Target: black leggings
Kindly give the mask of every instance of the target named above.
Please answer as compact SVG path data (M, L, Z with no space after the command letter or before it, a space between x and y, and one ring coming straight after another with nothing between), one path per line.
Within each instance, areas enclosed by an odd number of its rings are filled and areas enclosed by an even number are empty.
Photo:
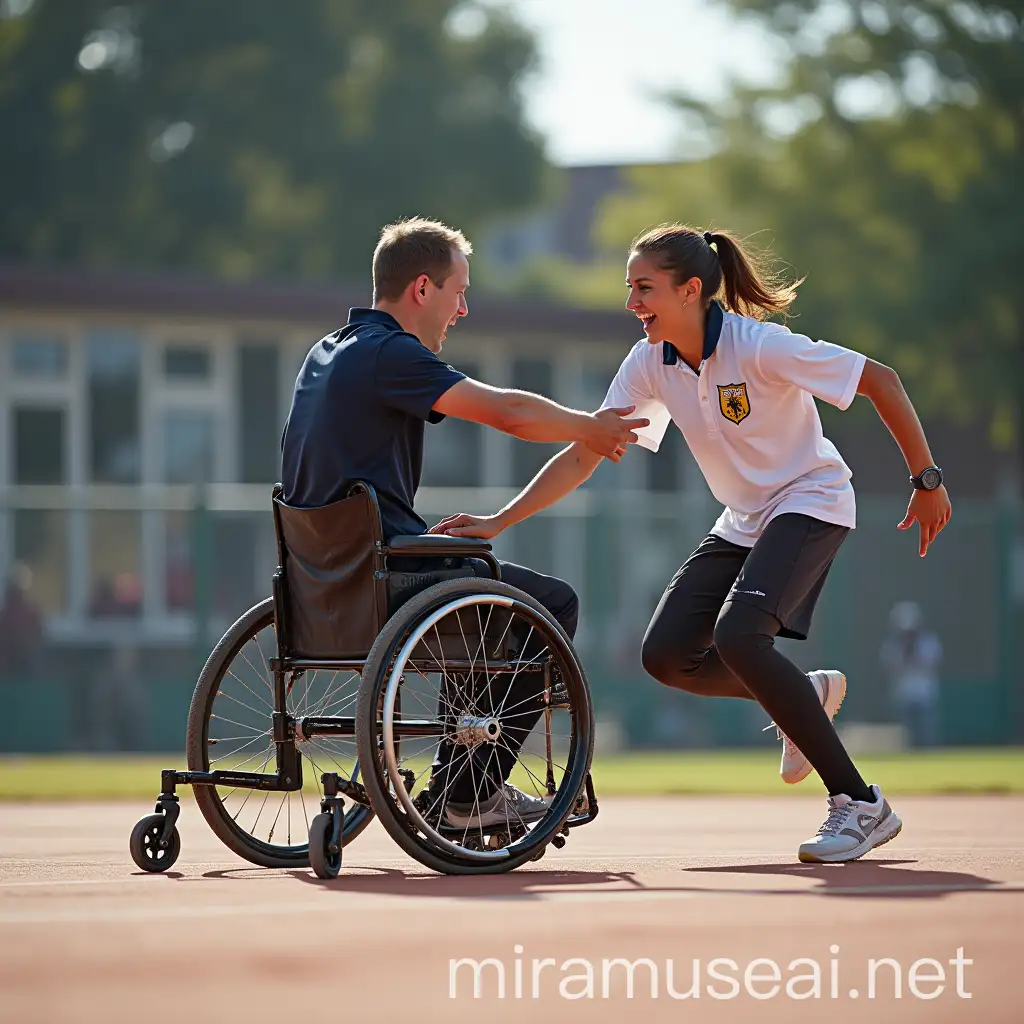
M816 769L830 794L844 793L855 799L873 800L873 796L843 747L807 675L775 648L774 638L781 634L799 638L810 623L810 614L834 554L845 534L802 515L788 514L774 519L751 550L710 535L674 576L660 601L643 642L641 656L644 669L659 682L700 695L755 699Z

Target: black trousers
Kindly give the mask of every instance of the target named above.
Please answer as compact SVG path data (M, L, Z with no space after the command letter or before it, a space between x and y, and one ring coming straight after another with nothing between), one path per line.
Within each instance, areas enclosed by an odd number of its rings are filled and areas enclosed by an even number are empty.
M800 514L783 514L771 521L752 548L744 548L709 534L672 578L659 603L643 641L641 656L644 669L659 682L699 695L756 699L816 769L831 794L845 793L855 800L873 798L843 747L807 676L773 646L775 636L806 639L817 601L834 558L849 530Z
M489 699L493 709L483 697L474 702L482 714L501 706L511 711L502 723L502 739L493 747L485 744L467 757L464 750L444 740L438 746L431 774L431 789L439 793L446 790L446 802L467 803L484 799L496 790L512 771L523 743L542 715L541 687L536 673L522 672L515 677L510 673L500 674L492 680ZM571 585L562 580L513 563L499 562L503 581L533 597L554 617L571 640L575 637L579 615L579 600ZM535 634L519 656L529 658L539 653L540 646ZM490 577L486 563L475 559L467 560L478 577ZM457 697L442 695L442 703L458 705Z

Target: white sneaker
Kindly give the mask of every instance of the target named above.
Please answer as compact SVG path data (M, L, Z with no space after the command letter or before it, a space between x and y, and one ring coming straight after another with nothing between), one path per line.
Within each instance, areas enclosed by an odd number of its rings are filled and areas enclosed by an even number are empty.
M846 676L837 670L815 670L808 673L808 677L815 688L822 704L831 721L840 710L846 691ZM781 778L788 784L798 784L811 773L812 767L809 761L784 733L772 723L764 731L774 727L779 737L783 742L783 750L780 771Z
M533 823L543 818L549 809L551 797L541 798L527 795L506 782L500 791L478 804L448 803L445 816L449 825L461 828L474 828Z
M873 784L870 788L876 802L854 801L844 794L828 797L830 813L815 837L801 844L798 851L799 861L807 863L830 863L856 860L873 848L894 839L902 829L902 821L891 809L878 787Z

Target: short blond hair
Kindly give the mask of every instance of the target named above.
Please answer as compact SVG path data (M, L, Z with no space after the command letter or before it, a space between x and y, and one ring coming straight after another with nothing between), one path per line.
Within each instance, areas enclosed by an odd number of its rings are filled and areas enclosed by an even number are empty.
M417 217L391 223L383 228L373 256L373 279L374 299L398 300L409 284L422 274L427 274L437 287L442 286L452 270L453 254L456 250L468 257L473 253L472 247L461 231L451 228L440 222Z

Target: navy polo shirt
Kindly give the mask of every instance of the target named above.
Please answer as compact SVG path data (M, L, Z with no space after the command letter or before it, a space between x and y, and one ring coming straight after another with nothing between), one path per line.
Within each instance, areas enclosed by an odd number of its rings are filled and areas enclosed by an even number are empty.
M282 439L282 468L283 500L291 506L309 508L324 506L342 498L346 484L357 479L369 482L377 492L386 540L394 536L423 534L428 527L412 508L422 469L425 422L438 423L445 418L432 410L433 403L466 376L443 362L387 313L376 309L352 308L346 326L319 341L307 355L296 380L292 402Z

